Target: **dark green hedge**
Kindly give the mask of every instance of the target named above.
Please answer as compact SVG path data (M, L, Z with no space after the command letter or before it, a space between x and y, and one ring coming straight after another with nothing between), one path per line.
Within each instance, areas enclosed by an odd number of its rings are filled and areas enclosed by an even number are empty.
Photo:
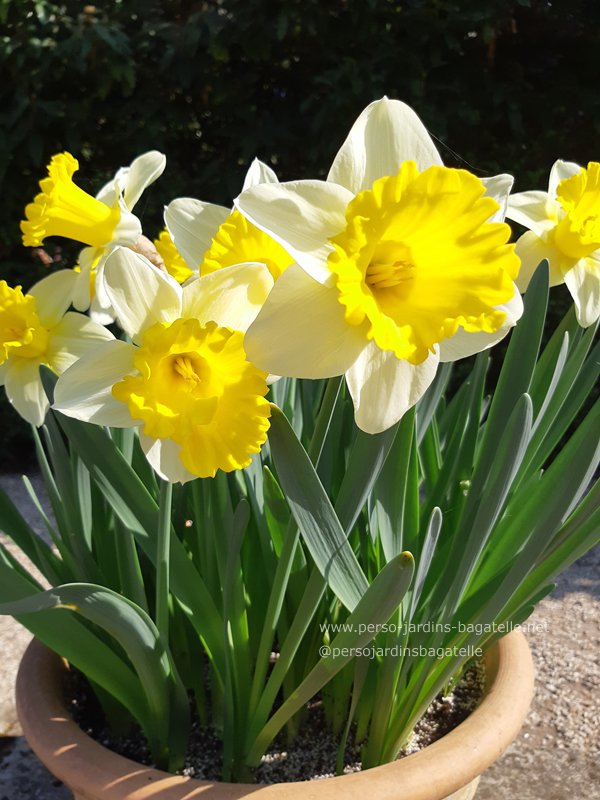
M384 94L402 99L414 107L437 138L448 166L466 165L482 176L505 170L517 175L517 190L544 186L551 163L559 157L585 162L598 157L600 46L600 5L594 0L557 0L553 3L522 0L227 0L126 0L87 5L69 0L61 3L2 0L0 7L0 254L3 277L27 287L43 274L42 262L21 248L18 224L51 155L68 148L81 162L78 183L93 192L114 170L145 150L156 148L168 154L167 172L140 204L146 233L153 236L161 226L161 206L177 195L191 195L227 205L238 192L247 166L256 155L272 165L283 180L324 174L354 119L366 104ZM4 405L0 452L9 444L17 424ZM53 242L46 248L58 265L71 264L76 249L58 241L66 249L56 254Z

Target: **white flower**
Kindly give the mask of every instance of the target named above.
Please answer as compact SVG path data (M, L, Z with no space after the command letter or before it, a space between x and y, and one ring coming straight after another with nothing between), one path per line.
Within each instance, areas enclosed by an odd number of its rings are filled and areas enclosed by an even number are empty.
M246 466L265 440L270 410L264 395L267 391L266 375L247 362L243 346L243 334L255 318L274 282L263 264L242 264L190 281L183 287L140 255L121 247L106 262L105 279L107 292L122 329L131 337L133 344L118 340L109 342L77 363L60 378L55 389L55 409L68 416L111 427L140 427L140 444L158 475L174 483L215 474L217 469L228 471Z
M60 374L79 358L106 341L114 338L111 333L85 316L74 312L65 313L70 304L75 274L72 270L63 270L52 274L41 280L25 296L19 287L13 289L0 280L0 384L4 385L8 398L20 415L33 425L41 426L49 406L39 374L40 365L45 364Z
M356 425L372 434L392 426L420 397L434 378L439 361L455 360L485 349L504 337L522 313L522 300L513 283L519 263L507 241L511 230L502 222L513 178L505 174L481 181L465 171L445 169L435 146L415 113L401 102L384 99L370 105L358 118L335 160L326 180L257 185L244 191L234 204L249 221L280 243L296 262L283 272L245 339L248 358L263 370L280 375L312 379L344 374L355 405Z
M220 269L242 263L265 263L275 281L293 261L292 257L275 241L247 221L238 211L190 198L180 198L171 202L165 209L165 222L171 241L193 274L203 276ZM260 184L278 184L277 175L266 165L255 158L246 175L242 191Z
M104 287L103 276L104 264L108 256L118 245L135 246L142 232L140 221L131 212L145 189L161 176L166 166L166 157L158 151L149 151L134 159L130 166L120 168L112 179L96 194L96 200L110 208L120 208L123 218L133 218L136 222L132 225L128 237L113 238L101 247L86 247L79 253L78 278L74 288L73 305L77 310L84 311L90 308L90 316L101 324L110 324L114 319L114 314Z
M574 163L559 160L553 166L550 175L548 192L530 191L510 196L507 217L530 229L517 240L516 251L523 265L516 283L521 291L525 291L539 263L544 259L548 259L551 287L565 282L574 300L578 322L584 328L594 323L600 315L600 164L591 161L586 169Z

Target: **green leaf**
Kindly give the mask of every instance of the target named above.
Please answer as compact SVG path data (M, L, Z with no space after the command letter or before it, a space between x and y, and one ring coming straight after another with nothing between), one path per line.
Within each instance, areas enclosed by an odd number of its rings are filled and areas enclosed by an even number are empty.
M576 332L580 329L578 325L574 305L572 305L555 331L537 362L531 383L530 393L534 408L534 418L536 417L550 386L564 341L567 336L569 343L569 350L572 351L576 336Z
M404 534L405 511L411 490L410 471L410 463L415 417L414 407L404 415L399 424L398 431L386 461L377 480L374 493L378 532L386 559L389 562L401 552Z
M453 362L449 362L440 364L433 381L425 393L418 402L416 408L416 418L417 444L420 445L424 436L427 431L436 411L440 400L445 391L449 381L453 366Z
M512 332L510 342L491 405L475 469L473 474L471 491L479 495L485 483L503 437L505 428L516 404L521 396L529 391L539 351L543 331L548 299L549 275L547 261L543 261L538 267L529 285L524 298L525 309L522 317Z
M186 691L180 680L165 643L148 615L130 601L103 587L81 583L64 585L17 600L0 604L0 613L17 616L53 609L64 608L74 611L114 636L130 658L143 687L148 707L139 720L148 738L153 756L158 766L177 768L183 764L184 752L172 752L164 733L169 729L172 713L179 712L176 728L185 730L190 720L180 713L182 708L189 710Z
M128 530L132 532L152 563L156 564L158 519L158 505L120 451L101 428L54 412L72 445L88 469L109 503ZM224 648L222 636L222 619L206 586L177 536L171 536L171 590L177 596L203 640L219 674L224 675Z
M350 531L354 525L358 516L374 486L378 478L382 481L382 473L397 436L398 430L402 431L401 422L381 433L372 435L359 430L335 504L336 513L345 531ZM410 418L413 415L409 411L406 416Z
M263 484L265 513L274 549L278 558L281 554L282 546L290 516L290 509L278 483L266 464L263 469Z
M498 574L504 574L506 565L511 565L502 583L490 603L491 610L485 610L486 617L495 618L522 582L553 539L554 535L572 510L574 501L587 486L600 460L600 399L540 481L531 488L526 497L517 496L511 500L503 520L496 528L487 548L487 557L473 583L474 588L484 585Z
M515 485L517 488L531 473L540 470L559 443L592 389L600 372L600 341L594 348L589 357L584 361L595 332L595 325L587 329L578 346L565 365L555 390L543 416L536 420L536 429L529 446L528 451Z
M413 614L418 604L425 581L427 577L436 548L442 525L442 513L440 509L436 507L433 511L425 536L425 538L418 562L417 567L411 601L411 611L408 619L412 619Z
M223 598L224 608L224 638L227 643L231 640L232 646L225 649L226 660L223 746L223 781L230 781L232 763L240 759L246 729L247 706L251 692L250 677L251 662L248 644L248 633L241 566L240 553L250 514L247 501L241 500L234 513L228 551Z
M387 564L368 588L346 622L346 630L338 634L331 644L329 654L323 656L307 677L293 693L274 714L258 736L247 757L247 763L251 766L257 765L268 744L287 721L337 673L353 658L359 655L378 630L377 626L384 625L400 604L410 585L414 569L414 561L410 553L402 553Z
M357 605L369 584L346 538L344 531L322 486L313 465L284 414L276 407L272 407L271 426L269 432L270 445L279 480L294 517L316 564L336 595L352 611Z
M33 531L17 509L2 487L0 485L0 527L27 556L46 578L49 582L53 582L57 577L63 573L63 565L51 548L38 536Z

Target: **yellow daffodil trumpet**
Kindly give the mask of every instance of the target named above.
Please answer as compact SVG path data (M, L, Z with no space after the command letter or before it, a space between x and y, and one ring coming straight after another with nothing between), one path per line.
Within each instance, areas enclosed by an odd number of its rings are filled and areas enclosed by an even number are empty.
M214 477L218 468L226 472L249 466L252 453L258 453L265 442L269 425L270 407L264 396L267 392L266 375L247 361L243 346L243 333L218 326L213 321L201 326L197 319L180 319L170 323L158 323L145 330L142 347L135 352L133 363L139 375L126 377L112 387L112 396L127 404L133 420L144 420L144 434L155 439L170 439L181 446L180 459L189 472L200 477Z
M221 226L213 238L210 249L206 251L203 261L200 266L200 274L205 275L222 268L245 262L259 262L265 264L275 281L279 278L284 271L294 260L279 243L244 218L238 211L234 210Z
M78 161L70 154L66 152L54 156L48 166L48 177L40 182L41 193L25 209L27 220L21 223L24 246L39 247L47 236L63 236L99 249L112 242L116 244L134 244L141 232L139 220L120 203L109 206L85 192L73 182L72 177L79 167Z

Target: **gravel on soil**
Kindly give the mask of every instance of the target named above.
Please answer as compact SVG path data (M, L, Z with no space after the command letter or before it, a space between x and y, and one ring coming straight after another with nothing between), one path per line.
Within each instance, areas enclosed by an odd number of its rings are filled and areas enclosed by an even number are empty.
M533 703L522 731L506 752L481 778L476 800L600 800L600 546L597 546L558 578L556 590L538 605L529 622L539 623L540 630L527 633L536 669L536 689ZM13 688L19 659L31 635L10 618L0 616L0 730L12 735L0 742L0 800L70 800L72 794L47 771L30 751L24 739L16 734L20 732L14 711ZM0 483L38 533L45 535L43 524L32 505L18 476L0 476ZM0 539L17 556L18 551L3 533ZM37 490L41 485L40 478L33 478Z

